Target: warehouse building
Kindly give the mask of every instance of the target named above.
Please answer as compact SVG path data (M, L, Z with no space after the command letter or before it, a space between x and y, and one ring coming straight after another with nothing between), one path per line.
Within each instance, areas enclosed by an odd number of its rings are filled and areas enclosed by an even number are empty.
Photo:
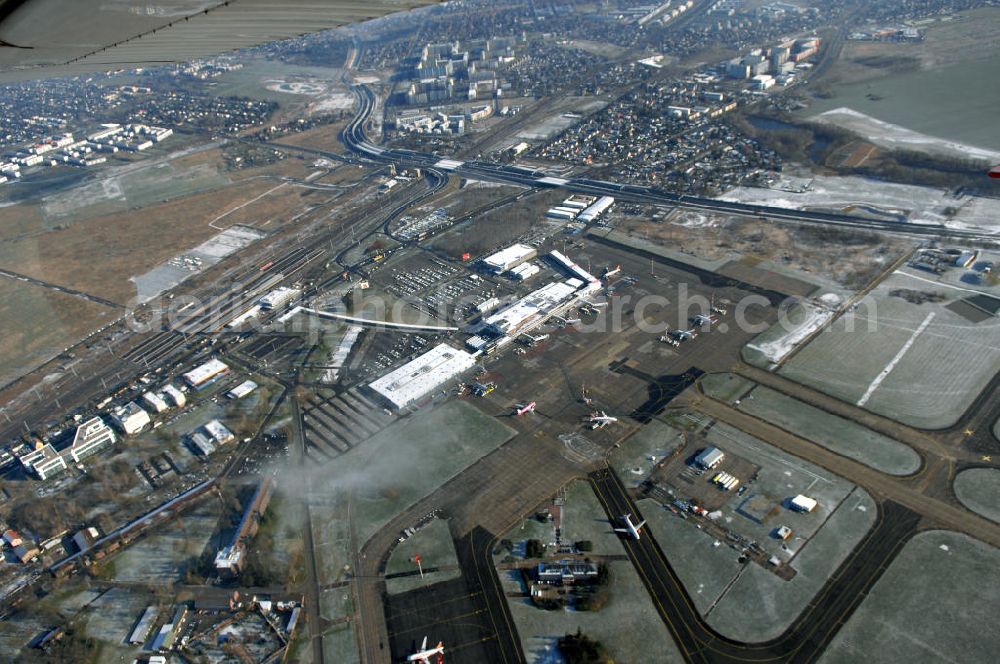
M252 393L259 386L253 380L247 380L226 393L227 398L237 400L242 398Z
M397 410L405 408L433 391L443 384L476 365L475 356L465 351L456 349L446 343L441 343L392 372L369 384L368 387Z
M219 419L212 419L203 426L205 433L209 435L216 445L221 445L226 444L235 440L235 436Z
M132 435L138 432L151 423L150 415L135 402L130 402L115 409L112 413L112 418L118 427L127 435Z
M576 219L583 223L590 223L612 208L615 201L613 197L607 196L603 196L582 211Z
M793 510L807 513L811 512L819 505L815 499L800 494L790 500L790 505Z
M713 447L708 447L701 451L695 458L695 463L701 467L707 469L714 469L724 460L725 454L717 448Z
M142 396L143 401L156 413L161 413L168 410L169 406L161 394L153 392L145 392Z
M186 398L183 392L182 392L172 385L168 384L162 388L162 394L169 398L175 407L183 407L186 403Z
M217 359L213 358L207 362L186 373L182 376L184 380L190 387L201 388L207 385L211 381L228 372L229 366Z
M513 268L520 264L537 256L537 252L534 248L524 244L516 244L483 258L480 261L484 268L496 274L500 274Z

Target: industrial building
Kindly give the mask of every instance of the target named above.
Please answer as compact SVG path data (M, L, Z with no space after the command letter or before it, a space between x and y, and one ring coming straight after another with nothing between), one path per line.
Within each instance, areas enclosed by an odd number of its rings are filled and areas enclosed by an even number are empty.
M188 440L195 453L204 456L209 456L217 449L209 436L200 431L195 431L188 436Z
M145 392L142 396L143 401L156 413L162 413L169 409L169 407L162 395L154 392Z
M536 275L540 272L540 268L536 264L530 263L523 263L508 271L508 273L515 281L524 281Z
M112 418L118 427L127 435L132 435L138 432L151 423L150 415L135 402L130 402L115 409L112 413Z
M500 274L512 269L520 264L537 256L537 252L534 248L524 244L516 244L481 259L481 264L488 270L496 274Z
M598 200L587 207L578 215L577 220L583 223L589 223L593 221L609 210L614 205L615 199L609 196L601 196Z
M258 387L257 383L251 380L247 380L226 393L226 397L231 399L238 400L252 393Z
M815 499L800 494L790 500L790 505L793 510L807 513L811 512L819 505Z
M713 447L708 447L700 452L695 458L695 463L701 467L707 469L714 469L724 460L725 454L717 448Z
M201 388L205 386L214 379L228 372L229 366L217 359L213 358L207 362L186 373L182 376L184 380L190 387Z
M214 559L215 569L222 576L238 576L244 557L247 541L255 535L270 500L273 490L273 479L268 475L261 481L241 519L240 523L229 544L218 551Z
M83 529L74 534L73 541L79 551L87 551L99 537L99 532L95 527L91 526Z
M456 349L446 343L441 343L390 373L369 384L368 387L386 401L395 409L403 409L436 389L441 385L476 365L475 356L465 351Z
M145 643L150 631L158 616L158 611L156 607L151 605L146 608L132 632L127 643L134 645L141 645Z
M169 398L175 407L183 407L186 403L186 398L183 392L182 392L172 385L168 384L162 388L162 394Z
M221 445L226 444L235 440L235 436L219 419L212 419L202 427L206 434L210 436L216 445Z

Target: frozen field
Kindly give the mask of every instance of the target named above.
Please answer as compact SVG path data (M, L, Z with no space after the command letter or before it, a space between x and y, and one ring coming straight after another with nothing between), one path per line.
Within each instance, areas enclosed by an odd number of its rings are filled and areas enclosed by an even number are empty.
M189 564L194 564L209 543L220 517L220 505L215 501L208 501L155 533L141 539L112 560L114 579L121 581L135 581L155 583L170 583L180 580Z
M653 420L624 441L621 446L613 451L609 461L627 487L635 488L649 475L656 463L671 455L682 441L680 431L658 421Z
M873 214L881 218L905 220L912 223L941 224L959 227L976 226L991 230L1000 230L1000 200L965 196L956 198L945 190L918 186L891 183L855 176L829 176L815 175L802 186L801 178L790 180L783 178L772 188L737 187L718 197L723 200L798 209L820 209ZM945 213L945 208L958 208L957 214L950 219Z
M739 553L722 542L716 547L716 539L703 530L668 511L653 499L645 499L639 502L639 507L651 534L655 537L668 561L680 578L699 612L704 615L715 605L732 581L754 563L742 564L738 561Z
M913 288L913 282L900 275L893 275L854 311L845 314L794 356L780 371L785 376L877 413L920 428L939 429L953 425L991 379L1000 365L1000 321L994 318L980 323L973 323L939 304L929 303L915 305L887 294L890 288Z
M955 478L953 486L956 496L964 506L984 517L1000 523L1000 471L992 468L973 468L959 473Z
M748 565L745 570L727 590L707 616L708 623L724 635L740 640L759 641L779 636L804 611L809 603L874 523L876 507L871 497L860 488L856 488L837 508L821 528L791 561L798 574L788 582L757 565Z
M856 460L882 472L893 475L909 475L920 469L922 460L915 451L906 445L846 419L831 414L768 388L758 386L740 401L739 409L767 421L843 456Z
M1000 611L1000 585L996 571L1000 565L1000 551L981 542L960 534L947 531L932 531L917 534L896 557L856 611L837 634L820 660L823 664L844 664L862 661L877 664L895 662L993 662L1000 651L1000 633L994 628Z
M458 578L460 574L457 556L447 522L434 518L429 524L395 547L388 562L386 570L387 575L420 571L414 558L419 554L424 572L422 577L418 575L386 579L387 591L391 594L397 594L435 583ZM433 568L442 568L435 571L428 571Z
M701 388L705 394L712 398L722 401L731 403L739 400L755 387L756 383L740 376L729 373L720 373L705 375L700 382Z
M812 116L812 120L837 126L859 134L874 144L887 149L898 149L913 150L965 159L971 158L984 160L992 163L1000 162L1000 152L923 134L899 125L886 122L846 107L840 107Z

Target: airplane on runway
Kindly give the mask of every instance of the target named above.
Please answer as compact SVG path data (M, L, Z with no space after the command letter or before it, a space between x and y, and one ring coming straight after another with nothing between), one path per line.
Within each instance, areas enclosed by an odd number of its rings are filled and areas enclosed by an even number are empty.
M609 416L603 410L599 412L594 412L589 416L589 420L592 429L601 429L611 423L619 421L617 417Z
M427 649L427 637L425 636L419 651L408 656L406 662L419 662L423 664L431 664L431 657L437 655L436 664L443 662L443 653L444 651L443 642L439 642L433 649Z
M536 401L531 401L525 404L517 404L515 407L515 414L520 417L527 413L534 412L536 408Z
M641 535L640 530L646 523L645 519L637 524L633 524L631 521L632 514L629 513L622 516L621 519L625 526L624 528L614 528L615 532L629 534L634 540L639 540Z

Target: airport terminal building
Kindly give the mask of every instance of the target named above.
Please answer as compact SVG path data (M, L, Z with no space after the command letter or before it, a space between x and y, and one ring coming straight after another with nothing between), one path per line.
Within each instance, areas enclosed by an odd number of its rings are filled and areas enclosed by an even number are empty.
M464 372L476 366L475 356L465 351L456 349L445 343L441 343L390 373L369 384L368 387L385 401L395 410L400 410L410 405Z

